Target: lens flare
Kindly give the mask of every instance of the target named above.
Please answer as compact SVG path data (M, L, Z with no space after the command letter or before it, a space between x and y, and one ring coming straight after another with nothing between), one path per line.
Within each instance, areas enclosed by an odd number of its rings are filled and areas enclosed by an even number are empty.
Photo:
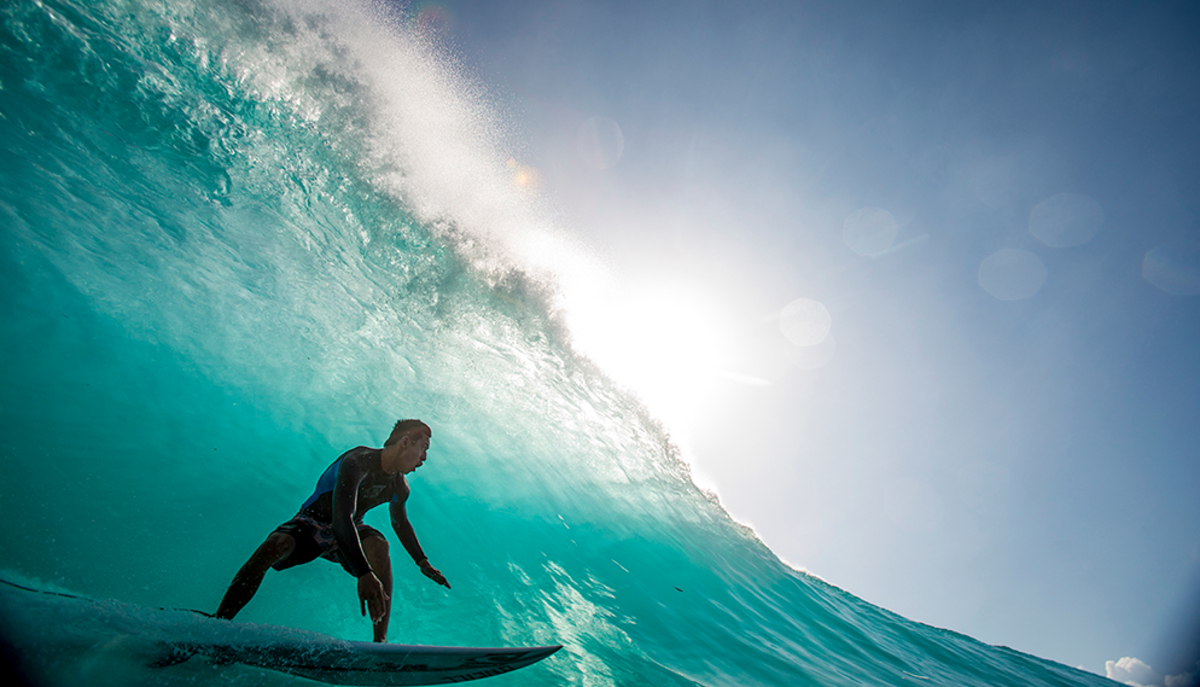
M1146 253L1142 263L1142 275L1147 282L1168 294L1177 296L1200 295L1200 243L1194 242L1190 243L1176 242L1157 246Z
M989 256L981 262L978 273L978 282L983 289L998 300L1010 301L1026 299L1037 293L1044 283L1047 273L1046 267L1038 256L1030 252L1017 249L1003 249Z
M443 34L449 32L453 23L453 17L449 9L439 3L428 2L417 5L412 14L412 26L419 34Z
M881 208L873 207L865 207L849 215L843 223L843 240L850 249L860 256L871 257L884 253L893 245L898 233L899 225L891 213Z
M1019 166L1017 158L1009 156L981 161L969 174L976 197L987 206L994 209L1005 208L1012 204L1016 195Z
M780 330L787 340L796 346L805 347L815 346L823 342L831 329L832 322L830 314L824 305L817 301L801 297L785 306L780 313Z
M615 121L604 117L596 116L585 121L578 130L576 140L578 154L588 166L598 171L611 168L617 164L623 154L625 141L621 129Z
M541 176L539 171L534 167L520 163L511 157L507 162L507 166L510 171L514 185L521 189L528 190L533 190L541 187Z
M1032 209L1029 222L1029 230L1032 235L1049 247L1071 247L1087 243L1096 235L1105 220L1105 216L1099 204L1089 196L1061 193L1041 202Z

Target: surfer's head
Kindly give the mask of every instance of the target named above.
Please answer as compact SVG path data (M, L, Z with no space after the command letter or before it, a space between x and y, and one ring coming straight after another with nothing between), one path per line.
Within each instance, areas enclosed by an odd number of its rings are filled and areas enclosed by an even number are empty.
M407 434L414 432L421 432L427 437L431 437L432 431L423 421L416 419L403 419L396 422L392 431L384 446L386 447L398 441Z
M403 474L410 473L425 462L431 436L431 429L421 421L409 419L397 422L383 450L385 464L384 469L389 472L397 470Z

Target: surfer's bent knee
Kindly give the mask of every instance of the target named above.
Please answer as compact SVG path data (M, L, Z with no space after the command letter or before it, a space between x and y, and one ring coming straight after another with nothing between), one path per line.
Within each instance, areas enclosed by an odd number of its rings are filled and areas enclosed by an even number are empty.
M261 563L268 567L287 559L297 545L294 537L286 533L276 531L271 533L259 548L257 553Z
M384 536L376 531L373 531L362 537L361 542L364 548L371 547L380 549L383 554L389 552L389 544Z

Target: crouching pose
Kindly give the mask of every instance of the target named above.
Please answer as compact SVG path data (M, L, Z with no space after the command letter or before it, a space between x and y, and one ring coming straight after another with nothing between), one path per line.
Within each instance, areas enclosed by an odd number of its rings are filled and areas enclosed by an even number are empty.
M255 595L269 567L280 570L309 562L319 557L336 562L357 579L357 588L362 615L370 614L376 642L386 642L392 590L392 576L388 545L382 533L362 522L365 512L388 502L392 526L400 542L424 575L438 584L451 588L444 576L430 564L422 550L406 513L405 504L411 491L404 476L424 464L432 432L424 422L409 419L398 421L382 449L358 447L345 452L324 471L313 494L303 503L298 514L272 532L237 573L215 614L217 618L232 619Z

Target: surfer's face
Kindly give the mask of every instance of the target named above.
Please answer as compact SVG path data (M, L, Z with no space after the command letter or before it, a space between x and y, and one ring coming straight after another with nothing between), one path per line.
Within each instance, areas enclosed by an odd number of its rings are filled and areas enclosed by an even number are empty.
M399 468L402 473L407 474L419 467L425 462L430 442L430 436L425 432L418 430L414 430L399 440Z

